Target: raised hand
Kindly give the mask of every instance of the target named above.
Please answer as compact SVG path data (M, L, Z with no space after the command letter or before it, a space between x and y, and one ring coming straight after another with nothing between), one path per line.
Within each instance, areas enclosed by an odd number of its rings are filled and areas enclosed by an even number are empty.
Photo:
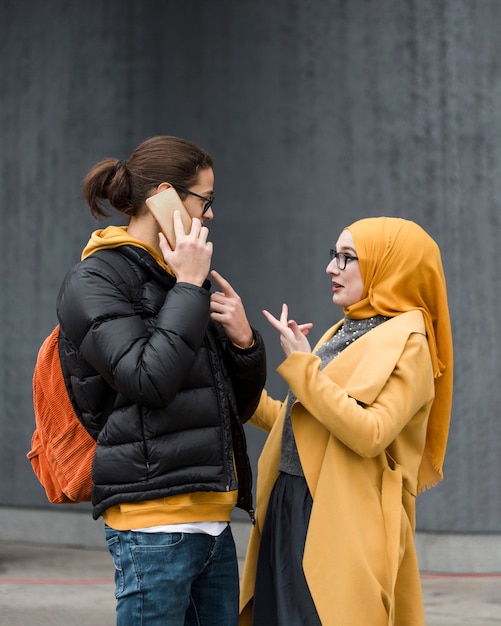
M204 226L198 218L193 218L190 233L185 235L179 211L174 211L174 225L176 237L176 246L173 251L163 233L159 233L159 244L166 263L170 266L176 277L178 282L186 282L201 286L206 278L209 271L213 250L213 243L207 241L208 233L208 228Z
M211 276L221 289L221 291L214 292L211 296L210 306L211 318L214 322L221 324L224 328L227 336L233 343L242 348L246 348L251 346L253 342L253 334L249 323L240 297L234 290L229 282L225 279L216 271L212 269Z
M287 356L296 351L307 352L311 352L311 347L306 337L313 325L312 323L297 324L294 320L288 320L288 306L284 302L279 320L266 310L262 310L264 315L268 321L280 334L280 343L285 354Z

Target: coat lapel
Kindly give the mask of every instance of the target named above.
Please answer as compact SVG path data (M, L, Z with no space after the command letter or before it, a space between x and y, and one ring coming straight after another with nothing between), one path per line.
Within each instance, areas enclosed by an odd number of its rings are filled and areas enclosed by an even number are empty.
M409 335L414 332L425 334L424 320L421 311L413 311L399 315L376 327L358 339L344 350L324 368L325 374L341 387L347 391L350 396L367 405L372 404L386 383L401 355ZM316 348L329 339L340 326L338 323L323 336Z

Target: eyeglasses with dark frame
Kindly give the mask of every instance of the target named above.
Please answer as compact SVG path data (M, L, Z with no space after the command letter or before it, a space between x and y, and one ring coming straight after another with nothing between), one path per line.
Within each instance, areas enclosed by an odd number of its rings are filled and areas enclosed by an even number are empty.
M349 261L353 261L358 260L358 257L344 253L339 253L334 249L330 249L330 262L335 258L338 269L342 270L346 269L346 266Z
M215 198L214 194L212 194L208 197L205 197L193 192L188 189L184 187L179 186L175 186L175 189L179 191L196 197L205 201L203 208L202 215L204 215L211 207L213 203Z

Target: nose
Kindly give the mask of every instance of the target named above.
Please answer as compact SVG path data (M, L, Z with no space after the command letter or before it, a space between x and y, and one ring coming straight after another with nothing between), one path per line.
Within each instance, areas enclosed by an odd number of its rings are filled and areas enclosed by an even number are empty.
M339 273L339 268L337 267L337 263L335 259L333 258L329 263L326 268L326 273L330 275Z
M212 207L211 207L203 214L202 219L203 221L207 220L210 221L214 218L214 215Z

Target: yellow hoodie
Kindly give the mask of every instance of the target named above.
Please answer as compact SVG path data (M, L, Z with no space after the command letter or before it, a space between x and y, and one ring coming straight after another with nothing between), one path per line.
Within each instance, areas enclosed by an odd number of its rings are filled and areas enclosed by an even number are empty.
M230 521L231 513L237 502L237 490L227 492L201 492L189 493L136 503L122 503L111 507L104 512L103 517L107 525L117 530L126 530L178 523L205 522L210 521ZM172 273L169 267L157 250L140 240L136 239L128 234L126 226L108 226L107 228L94 231L82 253L82 260L86 258L98 250L114 248L126 245L130 245L142 248L148 252L164 270Z
M144 242L129 235L127 230L127 226L108 226L107 228L94 231L82 253L81 258L83 260L98 250L115 248L120 246L129 245L139 247L147 251L163 269L172 274L171 270L157 250Z

